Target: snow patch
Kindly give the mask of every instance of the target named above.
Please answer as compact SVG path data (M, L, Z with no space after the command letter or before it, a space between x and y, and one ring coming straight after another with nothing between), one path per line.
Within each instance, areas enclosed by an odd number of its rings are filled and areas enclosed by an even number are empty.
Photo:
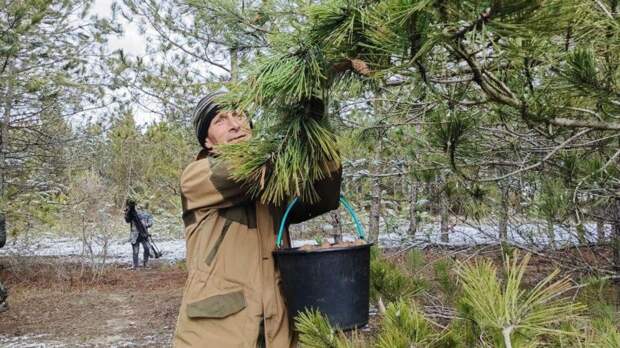
M382 233L379 237L379 246L384 247L391 247L410 246L423 247L429 245L470 246L500 243L497 226L487 225L471 226L462 224L453 226L449 231L449 242L442 241L440 228L438 224L428 224L421 227L414 237L407 234L408 224L400 224L389 233ZM37 239L21 239L10 241L0 252L0 256L39 256L89 258L80 238L45 236ZM545 223L525 223L518 225L511 225L508 231L508 238L505 242L518 246L526 246L530 248L542 248L552 245L558 247L580 245L580 237L574 227L554 226L553 239L548 235ZM163 251L163 255L160 259L171 263L185 259L185 239L156 239L155 244ZM107 249L107 262L131 264L132 249L126 238L117 238L108 242ZM584 224L584 233L583 238L586 243L597 243L596 224ZM315 239L297 239L292 242L294 247L310 244L316 244ZM103 246L96 243L93 247L93 254L98 255L103 255ZM351 234L344 234L343 241L353 241L358 237ZM611 225L606 225L604 238L609 238L611 234Z

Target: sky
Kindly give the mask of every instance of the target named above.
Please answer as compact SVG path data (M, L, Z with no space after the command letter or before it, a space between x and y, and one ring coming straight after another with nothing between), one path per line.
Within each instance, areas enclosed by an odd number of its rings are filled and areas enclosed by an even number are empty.
M119 15L119 19L123 25L123 36L111 36L108 43L110 51L122 49L126 55L141 56L145 55L146 43L146 39L145 35L141 34L136 23L132 23L128 22ZM112 12L111 7L115 0L95 0L92 8L92 12L100 17L104 17L111 18ZM134 110L134 119L138 125L144 125L158 121L158 116L137 107Z
M145 34L140 33L139 27L136 21L132 22L127 21L121 16L117 16L117 20L123 25L123 35L119 36L113 36L109 37L108 44L110 52L121 48L126 55L137 56L145 56L146 46L148 36L154 37L158 35L154 29L147 27ZM122 0L95 0L91 11L99 17L107 18L111 18L112 14L111 6L115 2L122 3ZM142 126L159 121L159 116L141 108L138 106L133 107L134 117L137 124ZM207 67L204 63L203 65L196 68L210 69L213 74L226 74L221 70L212 66Z
M146 39L139 31L137 24L133 23L129 23L122 18L120 18L121 22L123 23L124 33L122 37L115 37L110 38L109 43L110 49L111 51L122 48L126 54L127 53L136 56L145 54ZM99 16L110 18L112 13L111 7L115 0L95 0L92 11Z

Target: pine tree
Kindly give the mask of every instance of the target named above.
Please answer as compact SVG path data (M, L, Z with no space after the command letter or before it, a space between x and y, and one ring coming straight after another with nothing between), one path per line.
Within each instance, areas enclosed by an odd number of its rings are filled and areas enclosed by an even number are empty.
M434 322L417 301L406 295L387 305L385 313L381 313L380 327L374 340L366 342L366 346L379 348L396 347L531 347L554 342L570 342L571 346L590 346L596 342L605 346L617 341L617 331L605 321L601 325L584 319L585 306L572 300L568 293L572 286L568 278L559 278L557 269L532 286L526 285L524 277L530 257L529 253L521 258L515 255L506 257L501 275L491 260L478 260L467 263L459 263L456 268L457 282L460 289L456 298L458 303L456 315L449 315L449 311L439 318L450 319L441 323ZM356 341L348 340L331 326L326 318L317 312L311 311L298 316L295 327L299 331L302 346L315 347L351 347ZM594 331L600 333L600 337L593 336ZM437 303L434 295L431 303ZM551 346L567 346L560 343Z
M549 226L562 216L573 215L578 226L594 205L617 196L618 154L616 136L620 128L616 120L620 111L618 97L619 55L618 2L601 0L592 6L581 1L446 1L442 2L389 0L372 2L348 0L333 0L309 6L303 10L305 20L292 30L267 37L269 45L248 69L247 82L237 90L239 105L254 107L275 124L266 134L300 134L287 130L295 109L311 96L328 97L328 118L335 119L335 105L356 98L381 101L383 110L393 110L403 101L428 103L429 108L416 119L423 124L424 155L417 161L416 166L448 170L445 184L452 183L473 198L461 208L470 215L485 216L488 212L484 205L500 206L496 182L543 182L544 178L562 176L563 184L554 186L550 195L567 197L562 214L548 210ZM259 159L251 166L234 165L237 179L248 182L254 193L267 201L280 201L295 195L312 198L312 193L306 193L300 178L311 180L325 174L302 172L295 169L305 151L279 137L277 152L273 146L253 147L252 157ZM238 147L234 150L224 150L225 157L232 158L245 151ZM318 167L332 156L307 158ZM518 188L524 199L531 199L528 186ZM286 163L286 171L274 171L276 161ZM357 92L337 93L347 85L355 86ZM391 116L375 112L371 116L376 120ZM551 205L535 205L540 209L551 209ZM541 213L531 209L528 214Z
M75 118L102 107L102 101L105 67L92 57L103 57L102 48L108 34L116 28L108 21L89 16L90 1L29 0L3 2L0 12L0 111L0 203L0 212L6 209L9 213L7 219L14 230L19 226L20 219L29 220L33 211L46 211L67 182L61 173L66 168L64 145L74 139L69 126ZM20 199L38 204L29 204L30 209L20 209ZM13 215L17 211L22 211L20 215Z

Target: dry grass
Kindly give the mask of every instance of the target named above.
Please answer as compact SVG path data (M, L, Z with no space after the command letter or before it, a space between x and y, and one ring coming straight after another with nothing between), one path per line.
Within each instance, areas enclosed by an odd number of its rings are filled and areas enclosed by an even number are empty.
M102 346L131 342L136 346L169 346L187 273L177 267L167 267L161 264L145 270L133 271L122 266L110 266L100 277L94 278L91 270L79 264L62 262L56 259L42 258L30 258L16 264L0 259L0 277L5 280L10 290L10 309L0 316L0 332L7 336L42 335L56 339L69 345Z

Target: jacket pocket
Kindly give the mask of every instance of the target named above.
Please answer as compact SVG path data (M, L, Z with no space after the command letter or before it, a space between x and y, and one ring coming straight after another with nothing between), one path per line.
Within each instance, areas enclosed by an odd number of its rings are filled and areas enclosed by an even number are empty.
M222 243L233 221L226 219L224 225L220 234L218 238L215 242L212 248L209 252L206 258L206 263L210 266L213 262Z
M224 318L240 311L246 307L247 305L244 294L242 290L240 290L218 295L216 295L187 304L187 314L189 318Z

